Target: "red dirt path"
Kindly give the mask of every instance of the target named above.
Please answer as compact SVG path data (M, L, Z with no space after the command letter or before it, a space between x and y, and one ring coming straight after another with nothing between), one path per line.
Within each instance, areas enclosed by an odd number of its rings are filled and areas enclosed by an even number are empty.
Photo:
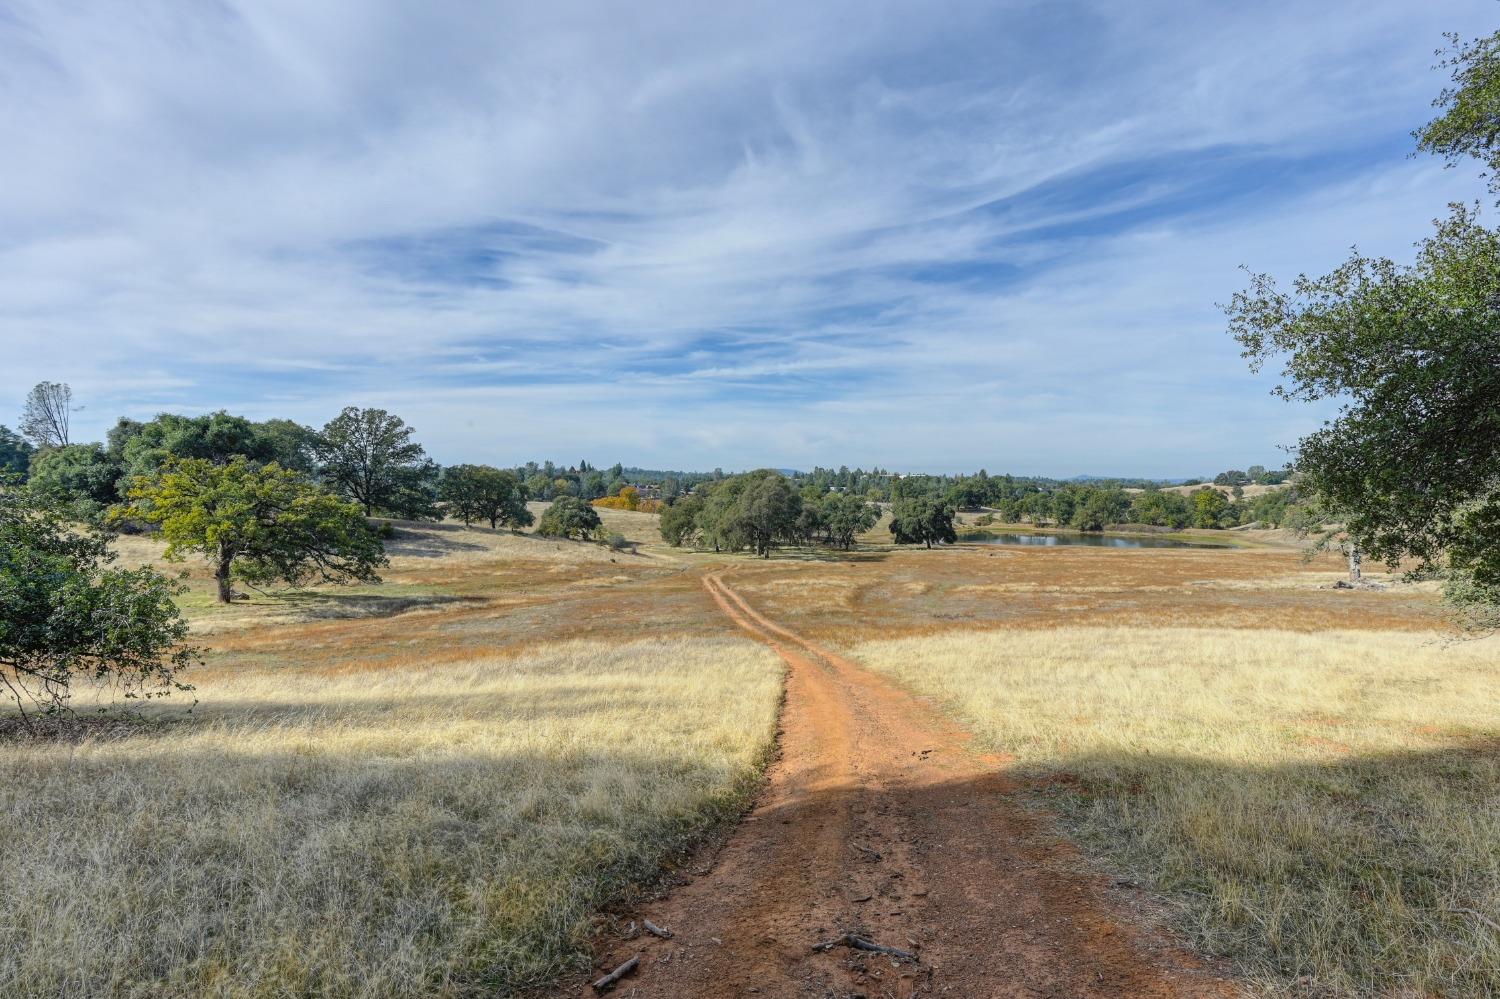
M1226 996L1238 991L1191 955L1139 925L1108 899L1101 878L1080 872L1075 851L1016 803L1004 761L969 749L969 736L925 702L762 616L726 583L721 572L705 576L704 585L726 617L777 652L790 667L776 761L755 807L699 876L633 914L674 931L674 939L603 940L595 964L605 971L638 954L641 966L613 992L626 997L843 997ZM815 953L812 945L846 932L918 954L916 962L839 948ZM586 982L565 988L564 996L594 995Z

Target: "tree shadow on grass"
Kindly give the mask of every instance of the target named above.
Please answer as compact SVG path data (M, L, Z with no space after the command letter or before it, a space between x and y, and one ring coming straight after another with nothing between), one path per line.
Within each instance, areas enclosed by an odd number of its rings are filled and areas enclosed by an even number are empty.
M419 527L405 527L396 529L394 537L385 544L387 555L394 557L425 558L440 558L462 552L482 552L488 550L485 545L461 538L461 534L469 530L461 525L437 524L424 524Z
M887 551L853 550L849 551L827 548L779 548L774 551L770 559L749 558L755 564L764 564L768 562L808 562L830 564L865 563L879 563L888 559L892 553Z
M1494 809L1500 780L1500 736L1456 732L1438 747L1347 755L1260 766L1239 766L1187 756L1103 753L1069 759L1059 769L1025 778L1021 791L1036 807L1055 814L1098 866L1131 876L1116 884L1151 887L1177 912L1176 925L1203 950L1240 961L1257 977L1288 980L1329 994L1500 994L1500 868L1500 819ZM1341 744L1310 735L1309 744L1347 751Z
M895 885L915 924L964 905L967 931L934 944L938 982L951 968L985 967L1027 994L1168 994L1129 913L1153 901L1120 873L1159 890L1184 917L1178 923L1206 949L1245 960L1259 976L1297 978L1308 991L1490 995L1500 987L1500 940L1481 921L1495 900L1494 867L1460 851L1464 819L1482 813L1497 750L1495 740L1474 738L1443 748L1256 767L1119 752L1072 760L1064 772L1012 782L967 779L921 785L887 784L823 789L797 796L741 828L765 877L747 906L794 898L806 867L806 841L795 834L845 816L895 816L895 827L933 831L918 856L956 881L929 897L926 884ZM547 759L518 755L356 749L270 753L229 741L208 751L165 745L133 762L109 755L70 763L75 779L117 784L132 768L192 777L172 795L204 812L162 814L189 841L205 829L205 845L184 847L189 864L166 848L128 857L130 877L147 884L193 871L205 855L219 857L252 886L297 875L299 865L240 862L260 846L237 838L236 810L261 808L255 797L223 794L231 774L254 774L243 787L266 788L282 818L288 859L318 840L325 822L365 830L360 858L390 856L390 868L425 873L395 888L395 900L427 897L445 882L463 899L475 882L514 894L518 905L482 934L484 951L439 958L468 984L512 992L574 969L583 975L592 913L638 902L658 871L737 806L728 795L696 820L575 806L617 771L624 789L673 785L683 773L723 781L704 761L663 752L580 752ZM242 892L197 894L202 924L236 931L195 937L167 956L134 951L153 946L148 932L123 943L144 984L176 962L220 958L238 974L277 974L277 963L257 960L278 916L235 913ZM811 982L857 957L813 954L809 945L838 931L881 930L853 901L829 928L790 920L784 939L740 941L739 946L783 952ZM81 892L68 900L73 917L101 929L183 913L148 897ZM13 801L22 804L9 834L22 845L29 825L67 815L73 828L99 821L99 844L114 841L87 784L43 810L27 809L23 774ZM401 923L401 904L373 910L352 897L348 909L360 939L428 945L423 928ZM569 686L535 699L523 716L544 718L612 707L598 692ZM308 707L227 703L205 708L205 718L260 730ZM851 836L839 864L853 886L882 881L881 843ZM651 995L738 994L763 980L725 981L720 991L671 990L676 964L645 962L637 980ZM1023 799L1095 825L1083 855L1057 848L1047 810L1016 810ZM17 865L57 863L88 855L88 837L64 837L63 854L17 850ZM317 876L287 896L364 882L311 865ZM343 956L371 973L390 947L372 945ZM676 927L691 942L702 943L721 926ZM425 708L465 704L462 693L436 695ZM1154 869L1138 871L1121 858L1154 858ZM412 705L404 697L374 707L395 712ZM1095 837L1106 825L1115 843L1101 850ZM1280 923L1255 918L1270 901ZM1093 917L1103 909L1119 913L1108 926ZM456 927L480 916L454 911ZM902 940L888 920L884 939ZM279 981L250 982L272 992Z
M431 594L394 594L342 593L318 591L303 591L277 595L276 600L305 620L319 620L390 617L418 609L459 604L481 604L486 601L484 597Z

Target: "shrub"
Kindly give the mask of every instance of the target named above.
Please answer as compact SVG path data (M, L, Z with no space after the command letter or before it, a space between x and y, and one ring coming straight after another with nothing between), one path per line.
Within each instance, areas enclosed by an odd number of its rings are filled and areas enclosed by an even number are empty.
M66 512L49 506L28 491L0 481L0 684L24 715L28 700L50 711L65 708L72 683L77 677L115 685L128 697L151 696L189 688L177 681L179 673L197 660L197 650L184 644L188 630L172 598L181 591L181 585L146 567L129 570L108 567L114 557L106 533L66 522Z
M575 536L582 538L588 537L602 526L598 513L588 504L576 497L562 496L556 499L543 514L537 528L537 534L548 537L571 538Z

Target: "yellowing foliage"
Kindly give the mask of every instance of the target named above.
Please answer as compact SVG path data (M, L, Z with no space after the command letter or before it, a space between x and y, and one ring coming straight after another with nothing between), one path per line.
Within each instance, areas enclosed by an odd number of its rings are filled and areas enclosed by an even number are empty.
M661 508L660 501L652 499L641 499L637 488L633 486L625 486L617 496L599 498L592 501L592 505L600 508L633 511L651 513L659 513Z

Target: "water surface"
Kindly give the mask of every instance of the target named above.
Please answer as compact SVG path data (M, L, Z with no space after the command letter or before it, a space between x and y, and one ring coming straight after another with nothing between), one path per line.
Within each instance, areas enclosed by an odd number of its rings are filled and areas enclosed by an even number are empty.
M1203 542L1189 542L1168 537L1148 536L1125 536L1091 533L1068 533L1050 534L1011 532L1003 532L960 538L962 542L989 545L1057 546L1079 546L1121 548L1221 548L1230 546Z

